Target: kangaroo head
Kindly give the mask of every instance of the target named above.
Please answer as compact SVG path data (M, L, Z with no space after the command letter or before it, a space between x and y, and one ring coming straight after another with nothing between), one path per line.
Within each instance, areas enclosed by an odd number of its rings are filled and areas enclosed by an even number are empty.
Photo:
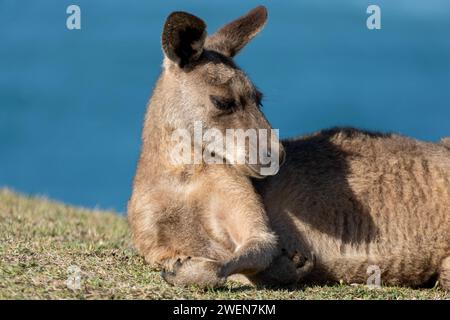
M193 144L196 148L209 151L212 156L228 163L234 163L240 172L258 178L278 172L278 165L274 171L271 166L275 161L277 165L284 159L284 152L278 138L271 129L270 125L260 110L262 95L245 74L233 61L233 57L261 30L267 19L267 10L261 6L252 10L245 15L225 25L212 35L207 37L206 24L199 18L186 12L174 12L167 17L162 34L162 46L164 54L163 72L154 93L159 101L155 115L159 121L163 121L163 130L173 130L182 129L194 135L196 124L201 126L203 131L209 130L209 138L213 137L214 143L203 140ZM218 138L219 134L234 141L234 148L226 146L230 141L223 141ZM245 163L237 163L235 158L240 156L245 157ZM261 146L266 146L267 153L261 152ZM241 138L243 134L244 143L235 143ZM222 142L224 148L216 147ZM264 173L263 168L271 167ZM266 157L266 163L260 159Z

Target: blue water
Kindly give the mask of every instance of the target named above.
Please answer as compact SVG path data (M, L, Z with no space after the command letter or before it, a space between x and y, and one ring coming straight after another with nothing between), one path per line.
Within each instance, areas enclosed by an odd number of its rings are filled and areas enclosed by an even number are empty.
M23 192L43 195L77 205L125 211L140 145L140 132L146 104L161 66L160 31L166 16L173 10L185 10L204 18L211 32L224 23L262 2L269 8L269 21L262 33L238 56L237 61L265 94L264 111L274 128L279 128L282 137L301 134L336 125L349 125L385 131L393 131L431 142L450 133L450 0L372 0L245 1L231 0L224 1L80 0L46 0L34 1L0 0L0 184ZM82 31L66 30L66 7L72 3L80 6L82 13ZM378 4L382 11L382 30L371 31L366 28L366 9L369 4Z

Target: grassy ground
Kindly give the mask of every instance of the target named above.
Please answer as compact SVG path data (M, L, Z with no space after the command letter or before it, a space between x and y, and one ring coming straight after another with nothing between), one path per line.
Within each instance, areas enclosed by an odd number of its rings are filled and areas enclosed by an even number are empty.
M149 268L133 250L125 218L112 213L87 210L73 207L39 198L32 198L19 195L8 190L0 190L0 299L449 299L450 295L437 288L416 290L395 287L370 290L364 286L353 286L341 285L322 287L308 287L301 290L257 290L251 287L230 282L225 289L204 291L194 288L172 288L162 281L158 271ZM77 267L80 271L80 289L68 289L67 279L72 279Z

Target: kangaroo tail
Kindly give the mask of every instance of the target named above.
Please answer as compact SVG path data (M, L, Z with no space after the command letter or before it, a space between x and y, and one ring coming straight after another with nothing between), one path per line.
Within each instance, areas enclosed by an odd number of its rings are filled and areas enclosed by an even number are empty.
M440 140L440 144L449 149L450 151L450 137L445 137Z

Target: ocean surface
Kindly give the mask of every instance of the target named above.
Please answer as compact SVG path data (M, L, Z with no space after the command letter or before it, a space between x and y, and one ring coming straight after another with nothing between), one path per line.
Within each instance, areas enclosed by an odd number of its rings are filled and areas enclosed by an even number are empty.
M145 108L161 66L160 32L166 16L173 10L183 10L196 14L206 21L210 33L223 24L241 15L258 4L267 5L269 12L269 21L261 34L235 59L264 93L263 110L274 128L279 128L281 137L294 136L337 125L347 125L376 130L396 132L431 142L450 133L450 0L372 0L245 1L231 0L224 1L78 0L44 0L36 1L0 0L0 185L25 193L43 195L72 204L125 212L140 146L140 135ZM81 7L81 30L67 30L66 25L66 9L71 3ZM380 5L382 30L368 30L366 26L368 4Z

